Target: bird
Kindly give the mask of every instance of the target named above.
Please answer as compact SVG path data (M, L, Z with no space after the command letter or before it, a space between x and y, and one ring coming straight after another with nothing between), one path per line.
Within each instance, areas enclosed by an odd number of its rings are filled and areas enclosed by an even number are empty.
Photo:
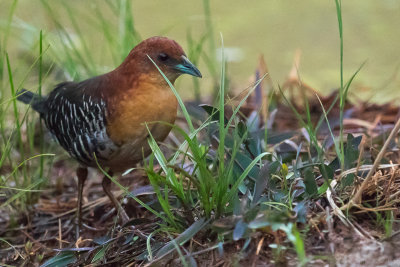
M166 37L154 36L142 41L133 48L121 64L110 72L78 82L70 81L60 83L46 96L41 96L31 91L22 89L17 92L17 100L30 105L32 109L39 113L47 128L59 143L79 164L76 170L76 175L78 179L77 232L81 224L82 202L82 191L88 175L88 167L96 167L100 165L111 176L131 168L148 156L152 152L147 141L151 133L156 141L161 142L167 137L176 118L178 105L176 97L161 72L173 84L180 75L186 74L202 78L202 74L196 66L190 62L181 46L175 41ZM129 217L111 191L111 181L105 174L102 181L103 190L117 210L123 224L129 221Z

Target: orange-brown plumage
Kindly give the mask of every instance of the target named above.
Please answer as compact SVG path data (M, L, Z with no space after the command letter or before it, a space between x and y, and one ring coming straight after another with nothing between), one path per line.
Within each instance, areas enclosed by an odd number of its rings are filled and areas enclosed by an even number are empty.
M120 146L120 150L117 155L106 164L115 171L122 171L127 164L131 166L150 153L150 149L147 142L148 133L147 125L156 141L160 141L164 140L170 131L171 127L165 124L156 122L165 122L171 124L175 122L177 111L177 101L175 96L167 84L155 82L147 75L142 75L137 84L120 95L116 96L110 100L112 105L114 106L113 110L109 115L107 127L107 132L114 143Z
M149 57L150 57L172 83L182 74L189 74L194 76L201 77L199 70L189 61L180 45L174 41L164 37L152 37L138 44L129 54L119 67L108 73L79 82L67 82L59 84L47 97L43 98L25 90L20 91L18 99L25 103L30 103L34 109L40 113L48 128L56 138L62 147L68 151L70 155L79 161L81 165L77 172L79 180L79 204L81 199L83 185L88 172L83 170L88 166L96 167L98 161L102 167L108 168L110 172L120 172L132 167L151 152L147 142L148 134L146 123L156 141L163 141L172 128L166 124L174 124L177 112L177 100L164 78ZM109 179L105 177L102 182L104 190L114 204L122 213L123 220L127 221L127 217L111 193ZM80 218L80 204L78 212Z
M114 171L121 171L134 164L150 153L150 149L147 142L148 132L146 123L156 141L161 141L165 139L171 129L168 125L155 122L165 122L172 125L175 121L177 110L177 100L166 81L149 57L153 60L173 84L181 73L170 67L178 63L185 54L181 46L174 41L161 37L153 37L142 42L132 50L122 64L113 71L106 74L106 86L102 87L102 91L106 98L108 108L107 117L107 133L111 139L120 149L106 162L101 162ZM160 53L167 55L172 62L168 65L163 63L159 58ZM113 84L112 92L107 84Z

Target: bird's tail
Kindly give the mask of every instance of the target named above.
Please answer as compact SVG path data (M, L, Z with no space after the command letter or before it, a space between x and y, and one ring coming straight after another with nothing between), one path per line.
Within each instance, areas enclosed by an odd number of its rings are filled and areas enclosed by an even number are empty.
M30 104L33 109L41 114L44 114L45 112L45 104L44 106L45 99L40 96L37 94L32 92L25 89L22 89L17 92L17 100L22 102L26 104Z

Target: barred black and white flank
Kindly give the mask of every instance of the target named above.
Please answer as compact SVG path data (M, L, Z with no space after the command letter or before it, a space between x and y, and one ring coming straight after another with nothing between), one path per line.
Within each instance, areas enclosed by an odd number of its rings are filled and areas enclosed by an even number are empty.
M35 111L39 112L47 127L54 136L58 142L70 155L81 163L87 166L95 166L96 164L93 153L100 161L107 160L116 149L115 145L107 134L106 127L107 114L106 113L106 104L103 100L84 93L84 88L79 88L86 85L82 83L66 82L60 84L47 96L42 98L38 95L24 89L20 90L17 97L19 101L30 104Z

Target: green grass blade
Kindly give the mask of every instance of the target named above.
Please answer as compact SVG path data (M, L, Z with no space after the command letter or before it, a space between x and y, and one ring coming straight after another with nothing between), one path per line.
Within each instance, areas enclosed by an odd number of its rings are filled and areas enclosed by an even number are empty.
M180 96L173 85L165 75L162 71L153 60L149 55L147 55L150 60L161 74L173 92L177 99L180 107L187 122L189 127L190 132L194 132L195 130L192 121L188 112L181 97Z
M225 62L224 47L222 33L221 35L221 75L219 95L219 143L218 147L219 161L219 173L220 177L224 177L224 167L225 161L224 163L225 145L225 134L226 136L225 127L225 114L224 110L225 104Z

